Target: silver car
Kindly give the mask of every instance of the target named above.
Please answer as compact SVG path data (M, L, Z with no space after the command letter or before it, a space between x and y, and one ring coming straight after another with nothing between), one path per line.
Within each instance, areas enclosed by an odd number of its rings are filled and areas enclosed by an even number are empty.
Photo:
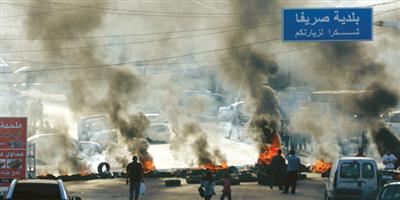
M69 197L68 193L62 181L63 180L41 180L37 179L25 180L16 180L15 178L12 182L8 190L6 195L5 200L45 200L43 199L50 200L81 200L81 198L76 196Z
M400 182L392 182L394 183L387 184L383 187L378 196L377 200L399 200L400 198Z

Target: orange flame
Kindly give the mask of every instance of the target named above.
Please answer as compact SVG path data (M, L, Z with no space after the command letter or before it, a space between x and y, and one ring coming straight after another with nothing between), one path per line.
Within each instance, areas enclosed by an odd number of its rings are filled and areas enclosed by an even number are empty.
M201 165L200 168L208 170L214 172L221 170L228 169L229 166L228 166L227 162L223 162L221 165L217 165L209 163L207 164Z
M68 176L69 174L69 172L65 169L59 169L58 172L59 170L59 175L64 176Z
M144 173L146 174L150 173L156 169L152 160L150 159L148 160L146 160L142 162L143 167L144 169Z
M81 165L80 173L78 173L82 176L90 175L91 173L90 169L83 163Z
M281 146L280 140L278 136L274 136L272 142L272 144L266 144L264 148L264 151L259 154L259 157L257 163L263 165L267 165L271 164L272 160L275 155L277 155L278 150L282 147Z
M328 162L326 162L323 160L317 160L312 167L312 172L319 173L324 173L328 171L330 168L331 170L332 164Z
M47 170L41 170L38 172L38 176L44 177L50 174L50 172L49 174Z

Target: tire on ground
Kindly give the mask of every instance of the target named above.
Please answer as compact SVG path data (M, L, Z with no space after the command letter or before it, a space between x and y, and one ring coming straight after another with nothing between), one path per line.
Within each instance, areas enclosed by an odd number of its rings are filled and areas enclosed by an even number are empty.
M110 164L106 162L103 162L99 164L97 169L100 176L104 178L104 177L108 177L111 176L110 169ZM105 166L105 171L104 169Z
M165 180L165 185L166 187L170 187L181 186L181 180L179 179L172 179L168 180Z

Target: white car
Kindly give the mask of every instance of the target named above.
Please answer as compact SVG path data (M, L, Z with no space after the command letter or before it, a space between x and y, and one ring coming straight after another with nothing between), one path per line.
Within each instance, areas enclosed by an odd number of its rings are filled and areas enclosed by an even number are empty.
M171 136L172 130L171 132L170 127L167 122L160 117L160 114L156 113L146 113L145 116L149 119L150 123L150 127L145 131L145 136L148 142L151 143L169 143Z
M98 114L100 115L93 115L89 116L81 117L78 122L78 137L80 141L88 141L95 142L105 147L118 142L118 138L117 135L116 130L112 128L110 121L107 116L103 114Z
M387 123L396 134L399 138L400 136L400 111L392 111L394 112L390 112L388 115Z
M38 134L28 138L28 144L35 144L36 154L36 159L39 164L47 164L45 165L61 162L63 158L68 157L74 157L78 159L88 159L102 153L103 147L99 144L94 142L86 141L79 141L73 140L66 136L61 134Z
M164 123L152 123L154 124L150 124L150 126L145 132L145 136L148 142L151 143L169 143L171 135L171 131L168 124Z
M379 190L379 176L378 169L376 161L371 158L357 157L344 157L337 160L332 167L330 173L328 180L325 186L325 200L352 199L375 200L378 194Z

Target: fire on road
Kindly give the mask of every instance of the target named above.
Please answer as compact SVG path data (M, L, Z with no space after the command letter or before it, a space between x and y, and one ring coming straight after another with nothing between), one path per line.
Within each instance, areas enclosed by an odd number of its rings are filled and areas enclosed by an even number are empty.
M325 179L312 175L309 179L299 182L298 189L296 195L284 195L276 188L272 190L268 187L259 185L256 183L241 183L241 185L236 186L232 186L232 198L236 200L261 200L267 198L273 200L289 200L293 199L300 200L319 200L323 199L324 189L324 183ZM108 180L95 180L87 181L67 182L66 184L71 194L79 196L86 200L123 200L128 199L128 186L125 185L124 179L110 179ZM182 186L176 187L164 187L164 179L145 179L146 188L146 192L142 199L161 200L173 200L180 199L184 200L191 199L200 199L197 192L198 184L186 184L184 180L182 180ZM216 190L217 195L212 199L218 199L220 198L222 187L217 185Z

